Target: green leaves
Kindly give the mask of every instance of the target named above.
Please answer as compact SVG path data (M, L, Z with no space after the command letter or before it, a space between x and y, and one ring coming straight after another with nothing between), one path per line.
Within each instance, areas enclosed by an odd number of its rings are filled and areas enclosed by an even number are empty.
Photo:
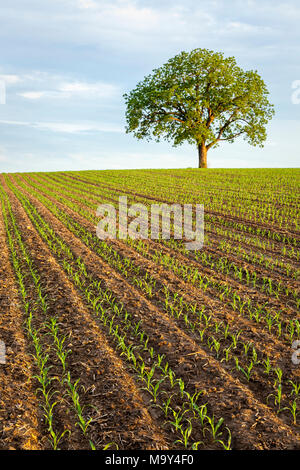
M252 145L262 146L266 138L266 124L272 117L274 113L273 107L267 99L268 92L265 84L256 71L244 71L236 65L235 57L224 58L223 54L203 49L194 49L190 53L182 52L144 78L132 91L124 95L126 106L127 133L131 132L139 139L149 139L153 138L157 141L164 138L177 146L186 141L192 144L197 144L205 143L207 149L218 145L220 141L233 142L235 138L241 135Z

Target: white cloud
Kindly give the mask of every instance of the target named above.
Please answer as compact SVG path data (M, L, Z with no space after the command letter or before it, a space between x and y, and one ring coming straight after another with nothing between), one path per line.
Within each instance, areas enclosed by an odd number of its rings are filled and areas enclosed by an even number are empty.
M86 9L96 9L98 6L96 2L92 0L78 0L78 2L77 3L79 8Z
M40 91L32 91L30 92L24 92L18 93L18 95L24 97L24 98L34 100L39 99L44 96L46 92Z
M4 82L9 85L18 83L22 81L22 78L19 76L15 74L0 74L0 80Z
M11 125L19 125L23 126L30 125L30 123L22 121L18 121L4 120L0 120L0 124Z
M59 132L75 134L79 133L90 132L124 132L122 127L116 125L103 123L76 123L54 122L40 122L34 124L33 127L45 130L49 130L55 132Z
M70 82L68 83L62 83L58 88L60 91L69 93L71 95L84 95L86 96L91 95L108 98L117 95L119 91L119 87L114 85L100 82L91 83L83 82Z
M124 131L123 127L114 124L93 122L81 122L77 123L61 122L34 122L20 121L0 120L0 124L9 125L26 126L42 130L64 133L72 134L85 133L104 132L123 133Z
M141 31L148 30L156 26L161 25L161 17L164 9L159 8L155 8L147 6L139 5L137 1L131 0L118 0L113 2L106 0L99 1L91 0L76 0L75 5L80 11L80 21L81 25L89 23L92 25L97 22L99 26L99 33L101 36L101 29L103 32L103 28L116 31L122 29L128 31ZM78 19L78 13L75 9L73 17ZM71 0L71 4L73 4L73 0Z
M225 27L222 32L225 32L235 34L254 34L252 35L260 34L271 33L275 31L271 28L272 27L256 25L254 24L237 21L229 21L225 26Z
M92 98L111 99L120 95L121 88L114 84L99 81L95 82L91 82L75 80L68 77L37 72L33 72L30 74L26 74L22 76L22 90L17 92L17 95L29 100L48 99L67 99L76 98L87 99ZM34 84L35 89L32 89Z

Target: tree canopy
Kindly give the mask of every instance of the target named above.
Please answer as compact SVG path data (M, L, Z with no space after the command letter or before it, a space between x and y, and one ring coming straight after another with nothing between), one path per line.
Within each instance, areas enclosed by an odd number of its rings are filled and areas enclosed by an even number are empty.
M173 146L177 146L187 142L197 146L199 157L199 167L207 167L207 151L211 148L216 147L222 141L232 142L241 135L250 145L263 147L266 136L266 126L274 113L273 105L269 103L267 86L256 71L244 71L237 65L234 57L224 57L223 53L211 51L206 49L196 49L189 52L183 52L168 60L161 68L154 69L152 73L139 82L134 89L124 96L126 104L126 132L131 132L139 139L154 139L158 141L162 138L172 142Z

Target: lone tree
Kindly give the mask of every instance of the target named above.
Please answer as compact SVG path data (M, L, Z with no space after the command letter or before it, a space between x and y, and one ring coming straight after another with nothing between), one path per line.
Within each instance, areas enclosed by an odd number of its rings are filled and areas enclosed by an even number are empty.
M221 141L233 142L235 138L241 135L252 145L263 147L263 143L266 139L266 124L272 117L274 113L273 106L267 99L268 91L264 82L256 71L244 71L236 65L236 61L234 57L225 58L222 53L218 53L204 49L194 49L190 53L182 52L144 78L129 94L124 94L127 109L126 114L127 125L126 132L131 132L139 139L145 138L149 141L152 137L158 142L162 136L172 142L174 147L186 142L197 145L200 168L207 168L207 151L211 148L218 146Z

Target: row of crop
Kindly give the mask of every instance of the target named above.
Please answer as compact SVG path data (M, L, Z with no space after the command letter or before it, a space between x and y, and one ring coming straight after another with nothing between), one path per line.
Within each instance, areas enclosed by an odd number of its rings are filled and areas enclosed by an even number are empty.
M187 263L185 264L172 256L168 253L164 253L160 250L150 251L149 245L140 240L138 242L129 240L133 247L145 257L152 259L158 264L171 271L186 282L190 283L202 291L209 293L239 314L247 317L251 320L260 325L270 333L278 337L291 343L300 336L299 321L296 317L288 320L282 316L280 310L275 312L267 306L267 301L263 304L254 302L248 297L244 296L227 283L203 274L199 269Z
M173 258L168 255L162 255L160 251L155 251L151 259L161 264L171 270L176 274L184 278L184 280L194 283L197 287L204 291L208 288L216 289L219 292L218 297L223 301L228 298L227 304L240 314L246 313L250 319L265 326L269 332L276 333L277 337L281 337L284 331L284 336L287 340L292 342L299 333L299 321L292 319L287 322L280 318L280 312L272 313L272 311L265 306L261 305L252 305L250 299L245 300L233 291L232 288L221 282L212 279L202 275L196 269L196 273L189 265L183 267L175 263ZM135 246L145 257L149 257L148 246L146 249L141 240ZM87 212L79 208L74 208L91 221L94 221L93 216ZM43 199L42 202L49 205L48 200ZM36 197L41 198L41 194L35 193ZM65 217L62 211L60 217ZM70 203L70 207L75 207ZM131 241L127 243L135 243Z
M209 236L205 235L205 245L206 249L212 244L212 251L216 248L225 251L229 254L241 254L241 260L247 261L248 263L262 265L269 270L278 267L289 276L295 279L299 278L299 269L295 269L289 264L278 258L274 260L262 254L245 252L240 246L232 245L223 238L232 238L236 241L245 243L249 240L237 233L237 234L217 226L205 220L205 234L209 234ZM56 186L65 194L73 198L78 194L82 202L89 207L93 207L91 200L87 198L86 186L84 186L79 183L68 182L68 188L66 188L65 182L57 177L50 179L45 175L38 181L43 181L43 186L47 180L50 184L46 186L50 189ZM293 247L288 248L284 245L281 249L283 255L289 255L292 257L299 258L300 252ZM116 205L117 199L113 198L110 192L101 189L101 202L109 202L113 201ZM216 241L210 239L210 234L216 234L223 237L216 247ZM99 193L89 189L88 194L99 198ZM149 205L149 201L139 197L138 201ZM180 247L180 242L174 241L173 248ZM262 248L262 243L260 239L259 247ZM231 263L233 268L235 263ZM256 242L255 247L259 246ZM271 289L274 293L274 288ZM264 246L265 249L265 241Z
M274 199L274 193L270 192L269 197L264 204L256 201L252 198L249 200L248 195L247 186L239 186L239 191L232 191L231 187L226 190L224 187L224 179L221 186L214 185L213 179L203 178L200 185L196 179L192 184L187 180L181 180L178 184L175 178L164 179L159 173L155 179L148 174L141 176L135 172L135 180L131 182L126 178L126 186L131 189L136 191L140 190L144 193L158 197L165 197L166 193L174 202L189 203L205 202L209 210L218 212L219 214L230 215L234 217L243 218L245 222L259 222L278 225L281 228L295 227L297 222L297 209L288 205L284 207L277 208ZM125 184L121 174L113 179L107 178L107 173L102 175L98 173L91 172L84 177L88 181L95 179L116 189L120 187L123 189ZM160 184L157 186L157 177L160 177ZM81 178L81 174L79 175L73 172L74 176Z
M236 244L232 245L228 241L224 241L225 237L241 243L265 250L268 249L275 249L275 245L268 241L258 238L250 238L222 227L209 221L210 220L215 220L217 219L209 214L205 214L205 232L222 238L218 248L223 250L225 245L227 253L236 253L237 249ZM293 270L292 266L282 261L279 257L275 260L269 258L260 253L259 258L256 253L244 253L239 245L237 253L242 253L242 258L248 262L263 264L267 268L278 266L289 275L291 273L295 280L299 274L299 270ZM76 180L69 179L66 189L66 181L57 175L49 177L47 174L37 176L38 180L44 183L48 181L50 183L49 187L57 186L63 188L73 197L77 192L82 197L86 197L87 185ZM280 248L281 254L299 260L300 254L293 246L284 246ZM112 197L111 190L101 186L101 202L113 200L117 204L116 198ZM129 196L128 202L134 202L138 201L145 204L149 204L149 200L138 196ZM99 198L99 191L93 191L91 185L88 190L88 194ZM215 241L211 241L210 237L205 236L205 247L211 244L215 245ZM285 237L281 242L285 243ZM264 234L264 230L260 233Z
M188 264L183 264L168 253L164 253L160 250L153 250L141 240L137 241L133 241L129 239L127 243L133 245L140 253L165 267L184 279L185 281L190 282L200 289L206 291L207 288L212 289L212 295L216 295L214 291L215 290L219 299L223 301L227 300L226 304L241 314L245 314L252 320L263 325L269 332L276 332L276 336L285 338L291 342L295 339L293 335L299 335L299 321L296 319L287 320L281 318L280 310L275 313L265 305L257 304L253 303L249 298L245 298L236 292L232 287L221 281L217 280L210 276L204 275L196 268ZM55 196L53 191L44 188L44 193L50 193L50 195L94 224L98 221L90 212L84 209L79 205L59 195ZM35 191L35 196L41 199L41 194ZM44 198L42 203L47 204Z
M284 285L281 280L279 281L273 279L269 276L258 274L254 267L249 268L244 266L239 263L233 262L225 256L220 256L213 253L208 253L201 250L192 254L192 258L193 258L202 265L208 267L212 270L225 274L229 277L233 277L240 282L259 290L269 296L273 296L277 299L282 296L293 299L297 309L300 307L300 297L297 289ZM299 271L294 272L295 279L299 276Z
M225 448L230 448L231 437L229 429L227 439L224 428L221 432L222 418L216 420L215 416L208 413L207 403L198 404L198 400L204 391L191 394L183 379L175 375L165 358L155 352L154 347L150 345L151 339L142 328L142 321L136 322L133 317L123 306L109 289L102 287L101 282L88 273L88 268L81 259L74 256L70 248L54 231L31 204L29 200L15 188L12 188L41 237L48 245L50 249L58 259L61 265L83 295L93 311L97 319L101 321L107 332L113 339L116 346L124 357L132 367L138 378L151 396L151 403L158 408L162 409L166 420L170 427L178 434L178 443L185 447L191 447L195 449L202 443L198 440L191 441L193 434L205 437L208 430L214 442L221 444ZM180 408L177 403L181 403Z
M252 177L250 176L251 170L247 170L244 172L234 170L234 173L229 171L215 169L211 172L206 172L202 175L196 170L174 170L124 170L118 171L112 170L100 171L94 170L61 172L68 175L71 174L78 177L88 178L94 175L100 181L114 183L125 186L134 187L139 183L143 183L146 178L150 187L153 183L153 180L157 180L157 176L161 176L161 188L172 186L179 189L183 187L189 189L192 195L195 185L197 190L201 191L202 189L214 192L224 190L225 194L230 193L240 192L242 201L252 200L256 197L257 202L270 202L270 194L273 196L275 203L283 205L296 205L298 200L296 190L298 186L298 180L297 175L294 170L267 170L255 171ZM263 185L259 184L263 179ZM259 193L256 191L259 187Z
M59 420L59 411L55 412L62 398L67 404L66 396L70 398L77 418L75 425L79 426L85 437L91 420L86 420L83 414L83 408L80 403L80 399L77 391L79 380L73 380L67 365L67 357L71 354L71 350L65 347L66 336L62 335L59 330L57 316L48 314L47 294L43 292L39 274L32 260L24 243L9 201L6 194L1 189L2 209L13 265L18 282L26 317L26 329L34 349L33 356L37 371L35 378L38 384L37 393L41 394L43 413L50 437L50 441L54 450L58 449L58 445L66 435L71 435L72 431L66 427L61 433L55 429L55 422ZM54 355L54 363L49 359ZM89 441L91 448L95 446Z
M254 238L254 242L262 247L270 249L275 249L274 243L271 244L270 240L275 240L286 245L285 250L291 252L292 257L298 253L295 249L298 243L296 237L288 237L283 233L281 237L269 234L269 229L251 226L248 228L243 224L219 215L211 214L207 209L205 203L205 222L209 224L211 232L217 232L219 227L224 233L229 234L233 231L233 234L242 236L243 239L249 240L248 235ZM97 197L101 194L101 199L106 195L109 199L117 193L112 193L112 188L104 184L98 185L92 181L89 182L76 178L74 179L70 177L61 179L61 175L33 174L34 178L44 183L48 181L53 188L56 184L63 185L65 189L71 193L71 188L77 189L82 187L82 195L86 192L88 183L88 193ZM121 194L126 194L129 202L136 202L149 203L149 197L146 195L132 193L124 188L124 190L118 189L117 191ZM155 199L151 193L150 202L163 202L174 203L169 199Z
M216 312L208 311L205 307L199 308L199 304L186 301L184 294L172 290L147 273L144 278L133 276L132 279L144 294L151 299L156 301L162 309L177 320L182 320L179 324L197 335L205 349L209 349L220 362L224 362L241 376L249 383L251 379L255 377L255 382L259 381L268 403L272 397L276 397L274 401L277 413L288 412L292 414L294 424L296 424L297 415L300 413L298 404L300 384L290 375L283 380L284 372L282 368L273 364L269 354L257 351L252 341L243 338L243 330L232 330L232 323L228 323L223 320L218 320L213 316ZM163 291L164 297L160 295ZM298 324L298 335L300 330ZM125 273L128 275L128 268Z
M291 264L286 262L279 258L274 259L274 258L269 256L262 253L255 252L251 249L248 251L240 245L233 245L228 241L223 239L216 245L214 240L211 242L209 241L205 243L206 248L212 246L212 250L215 248L223 252L240 257L243 260L250 264L262 266L262 267L272 271L276 271L276 269L279 274L283 274L288 277L295 280L299 278L300 270L294 268ZM287 254L288 250L284 246L282 249L282 254ZM293 248L290 251L292 256L295 252L295 251ZM207 230L207 223L204 229ZM300 254L300 252L296 252Z
M93 234L86 230L52 204L47 204L49 209L77 236L82 239L87 246L94 251L113 267L124 275L131 282L136 285L151 299L155 299L166 312L175 318L183 320L183 326L198 334L201 340L217 358L228 364L232 363L236 371L246 378L248 382L254 373L264 385L266 391L270 384L273 375L274 387L282 389L283 385L282 381L278 382L276 377L282 377L282 371L279 367L271 366L270 356L260 353L258 354L253 344L240 338L242 331L231 331L229 324L222 321L217 321L202 308L201 310L196 303L191 303L184 300L184 296L174 292L162 285L158 285L158 281L151 277L148 272L143 274L129 259L123 258L104 242L100 242ZM289 380L285 385L289 384L290 391L286 393L286 397L291 399L294 392L298 386L296 382ZM296 403L297 397L282 408L282 402L277 411L288 410L293 411ZM290 331L290 339L294 340L294 330ZM269 383L265 383L265 377L270 378ZM300 333L300 327L298 323L298 336Z
M283 286L281 281L278 282L267 276L259 276L257 272L236 264L225 256L218 256L199 251L195 253L197 262L201 263L205 266L209 265L210 268L229 275L233 275L238 280L254 287L259 288L262 292L266 292L270 296L278 297L283 295L289 297L296 305L298 309L300 302L298 291L291 287ZM76 201L92 209L96 209L97 206L87 199L83 197L84 191L80 196L80 192L78 192L79 196L72 194L72 200ZM62 196L57 196L51 187L51 185L46 184L47 192L51 194L51 193L63 203L68 205L67 199ZM61 194L69 195L68 194L70 190L66 190L62 186L60 189ZM178 247L175 241L172 245L173 249ZM183 250L181 245L181 247L181 253Z
M246 200L243 208L243 200L240 192L233 193L231 192L226 193L223 188L218 190L211 187L211 180L210 182L208 192L203 191L203 184L199 187L194 185L192 191L183 181L177 188L173 181L164 185L160 177L160 184L157 186L157 180L143 177L139 178L137 177L132 186L128 185L122 181L119 183L113 183L97 173L95 175L91 173L85 179L85 183L98 183L101 179L101 186L105 185L117 191L121 189L123 191L127 189L136 192L140 191L146 196L157 199L163 199L167 202L190 203L203 203L206 207L208 211L217 214L227 226L235 226L241 230L251 233L255 233L259 234L266 230L263 236L275 240L280 241L284 238L294 244L294 237L287 237L282 229L292 227L293 231L297 226L298 213L295 207L292 214L285 213L290 210L289 206L283 210L277 210L275 204L270 204L267 209L263 210L259 207L253 210ZM269 225L275 222L280 231L280 234L276 228ZM252 225L257 222L261 223L261 227L256 227ZM75 176L81 180L81 174ZM238 218L241 222L236 222L234 218ZM228 204L224 204L226 196ZM266 228L268 224L271 228ZM270 194L270 199L272 198L272 194ZM228 220L231 216L232 220Z

